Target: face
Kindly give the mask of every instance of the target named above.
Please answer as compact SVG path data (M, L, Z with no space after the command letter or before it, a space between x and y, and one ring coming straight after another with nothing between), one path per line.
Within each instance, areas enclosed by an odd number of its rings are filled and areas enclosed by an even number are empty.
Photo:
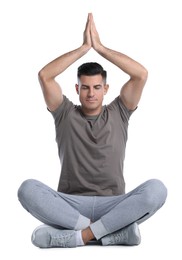
M77 94L79 94L80 103L81 103L84 114L89 115L97 115L101 112L102 108L102 104L104 96L107 92L108 88L108 84L104 84L102 76L99 74L92 76L88 76L82 75L79 80L78 84L76 84L76 88Z

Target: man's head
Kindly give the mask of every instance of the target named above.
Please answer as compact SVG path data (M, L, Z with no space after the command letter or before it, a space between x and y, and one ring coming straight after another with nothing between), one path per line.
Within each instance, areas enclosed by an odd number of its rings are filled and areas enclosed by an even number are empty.
M107 74L106 72L101 65L95 62L89 62L81 65L78 69L77 75L78 79L78 84L75 85L77 93L79 96L82 107L84 113L90 115L95 115L100 113L102 108L102 104L104 96L107 92L109 86L106 84L106 80Z
M82 75L88 76L92 76L100 74L102 76L104 84L106 84L106 81L107 73L100 64L99 64L95 62L89 62L85 63L78 67L77 75L78 79L79 80Z

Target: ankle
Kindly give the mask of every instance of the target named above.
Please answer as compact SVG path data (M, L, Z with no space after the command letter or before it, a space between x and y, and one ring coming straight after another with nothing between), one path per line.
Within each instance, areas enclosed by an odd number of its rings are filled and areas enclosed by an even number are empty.
M89 241L94 239L95 238L94 234L93 234L91 229L90 228L89 226L88 228L87 228L83 230L82 231L82 239L85 245L86 244L89 242Z

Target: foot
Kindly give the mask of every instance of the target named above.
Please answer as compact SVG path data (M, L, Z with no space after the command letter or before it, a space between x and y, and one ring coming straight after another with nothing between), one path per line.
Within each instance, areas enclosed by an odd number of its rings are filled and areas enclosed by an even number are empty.
M82 239L85 245L90 241L93 241L91 240L95 239L94 235L91 230L89 226L88 228L87 228L83 230L82 231Z
M73 247L76 247L76 231L72 230L63 230L54 228L50 226L45 225L41 225L34 230L31 240L34 245L41 248L64 247L63 248Z
M134 223L122 229L111 234L107 235L101 239L102 243L102 245L106 246L107 245L128 245L130 246L135 245L139 245L141 241L141 238L139 229L137 223Z

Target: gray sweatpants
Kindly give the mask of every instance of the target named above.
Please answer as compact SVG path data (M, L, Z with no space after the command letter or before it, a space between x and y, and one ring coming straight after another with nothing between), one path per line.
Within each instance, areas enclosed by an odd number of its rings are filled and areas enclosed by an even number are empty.
M145 182L133 190L123 195L111 196L81 196L65 194L54 190L42 183L36 180L31 179L23 182L18 191L18 198L24 208L40 221L44 223L58 228L76 230L84 229L90 225L91 229L97 240L104 236L120 229L134 222L141 223L153 215L165 202L167 195L167 189L161 181L156 179L152 179Z

